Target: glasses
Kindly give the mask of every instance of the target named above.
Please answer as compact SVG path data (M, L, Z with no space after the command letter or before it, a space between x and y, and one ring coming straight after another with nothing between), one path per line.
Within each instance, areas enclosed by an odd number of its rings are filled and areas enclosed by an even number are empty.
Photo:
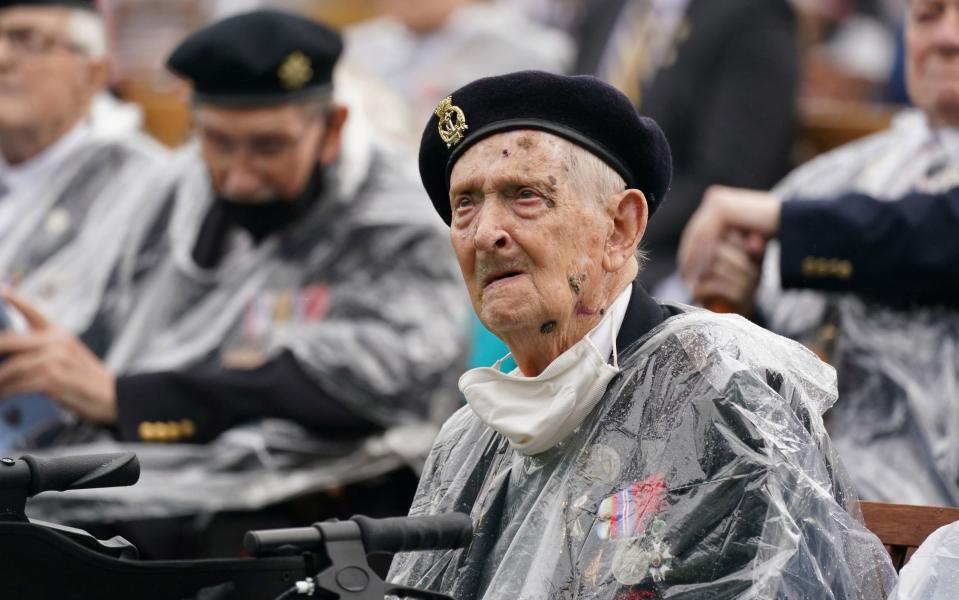
M297 134L292 136L280 134L263 134L252 136L248 139L234 139L219 131L206 129L201 125L196 125L196 133L201 144L219 159L224 160L232 160L244 152L253 162L269 163L287 155L298 148L319 118L311 118L307 124Z
M0 41L5 41L16 55L36 55L48 53L55 48L60 47L76 52L80 51L80 47L64 37L53 33L27 27L0 27Z

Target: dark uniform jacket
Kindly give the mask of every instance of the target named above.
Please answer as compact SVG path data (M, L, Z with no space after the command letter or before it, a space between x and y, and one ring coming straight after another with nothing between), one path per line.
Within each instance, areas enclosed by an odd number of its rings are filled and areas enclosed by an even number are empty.
M862 194L845 195L832 202L794 200L783 204L779 238L781 247L780 266L783 287L858 293L881 302L893 304L908 303L957 305L959 299L959 188L953 188L943 194L912 193L897 201L881 201Z
M690 0L684 22L677 30L674 61L665 63L643 88L640 112L655 119L666 135L673 154L674 176L668 199L650 222L644 244L651 253L651 260L642 277L648 288L675 270L675 254L683 228L698 205L707 186L714 184L767 189L786 173L795 129L795 99L798 85L799 63L794 15L786 0ZM576 70L581 73L596 73L610 35L627 0L600 0L584 19L579 37L580 49Z

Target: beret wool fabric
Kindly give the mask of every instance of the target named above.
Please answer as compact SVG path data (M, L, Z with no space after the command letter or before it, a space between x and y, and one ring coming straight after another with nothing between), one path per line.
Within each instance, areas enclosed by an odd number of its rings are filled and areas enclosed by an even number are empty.
M282 11L272 10L257 10L224 19L201 29L189 36L175 48L167 62L169 70L193 82L194 99L201 102L234 106L265 106L294 101L328 90L331 86L333 69L343 49L342 38L337 32L313 20Z
M523 71L479 79L453 92L447 105L442 104L426 125L420 144L419 166L422 182L435 208L448 225L452 220L448 194L451 172L457 160L476 142L500 132L521 129L533 129L552 133L584 148L603 160L625 180L628 188L640 189L647 198L651 216L663 200L670 185L672 170L670 150L664 135L654 120L640 115L627 97L610 85L592 76L566 76L537 71ZM463 127L455 127L462 139L447 141L442 134L441 125L448 131L459 122L458 116L450 116L449 105L462 111Z

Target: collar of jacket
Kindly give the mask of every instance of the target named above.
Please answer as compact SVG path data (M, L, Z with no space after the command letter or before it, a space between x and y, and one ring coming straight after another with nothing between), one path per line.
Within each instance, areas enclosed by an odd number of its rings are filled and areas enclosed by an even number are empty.
M616 340L617 347L621 352L645 335L655 327L674 314L672 310L657 303L645 290L637 278L632 284L633 290L628 307Z

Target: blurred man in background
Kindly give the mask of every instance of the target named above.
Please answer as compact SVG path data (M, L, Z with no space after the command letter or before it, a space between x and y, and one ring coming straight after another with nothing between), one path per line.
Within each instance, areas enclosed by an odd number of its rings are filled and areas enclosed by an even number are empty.
M643 244L651 259L642 276L644 284L655 293L671 296L679 293L655 287L675 271L675 255L683 228L709 185L718 184L752 187L769 187L786 173L795 131L795 106L799 83L799 54L795 18L788 0L598 0L586 13L580 29L576 72L596 74L625 92L643 112L658 121L672 146L675 174L668 203L651 226Z
M238 422L261 417L284 417L331 436L370 432L408 419L425 418L436 393L456 374L466 312L452 300L462 298L449 251L434 218L414 202L421 194L400 161L377 148L374 131L346 128L348 109L332 99L332 71L342 46L338 35L324 26L287 13L260 11L223 20L187 38L168 60L172 70L192 81L199 148L191 147L146 190L168 201L145 201L157 214L143 216L135 236L137 271L149 270L136 296L134 309L108 355L109 370L76 341L51 332L58 328L14 296L35 329L28 335L0 337L0 351L11 355L0 367L0 392L45 391L84 419L111 425L122 440L206 442ZM250 39L273 45L267 54Z
M570 68L573 48L565 34L532 22L509 7L473 0L380 0L384 15L353 27L347 32L346 60L372 72L409 103L414 117L413 130L417 132L446 93L476 78L524 69L536 69L563 73Z
M106 30L93 1L0 1L0 280L20 286L25 294L56 314L68 329L78 333L90 329L97 308L107 302L108 276L122 248L124 226L138 206L129 191L134 181L163 158L161 147L138 131L139 121L105 94L108 78ZM98 353L105 349L105 341L93 333L88 341Z
M886 291L882 303L873 300L871 295L782 289L779 246L774 245L766 252L760 294L756 295L758 271L747 255L763 248L735 232L716 247L712 261L689 261L685 273L700 302L719 301L746 315L757 305L770 328L808 343L835 366L839 374L840 400L829 416L832 436L864 499L921 504L959 505L959 408L954 390L959 389L959 314L940 291L938 296L917 282L921 277L899 280L886 270ZM831 152L798 169L772 191L778 199L834 199L851 191L890 201L917 199L911 192L943 193L959 180L959 0L914 0L909 3L906 25L907 83L916 109L899 115L889 130ZM871 269L860 264L867 259L816 252L803 256L792 255L791 266L803 279L846 280ZM912 221L923 217L924 200L898 211ZM829 233L811 225L801 236L812 238ZM889 230L879 222L870 227L874 235ZM943 258L937 252L923 268L930 268ZM881 214L873 210L857 215L860 220ZM745 200L753 197L754 192L739 192ZM839 289L843 286L816 285L820 288ZM699 243L691 238L686 246L693 248ZM723 196L737 193L722 189Z
M191 35L170 55L169 68L191 82L197 143L184 148L171 166L148 178L138 201L144 208L129 233L129 253L116 272L120 281L134 281L122 301L132 309L103 362L44 315L16 296L8 297L27 317L32 331L0 336L0 394L43 392L88 422L103 424L121 441L150 443L138 448L145 475L135 488L115 492L108 512L97 500L97 518L122 520L256 508L301 495L395 473L429 448L432 412L458 402L455 383L464 362L468 309L440 221L427 209L409 160L384 150L374 125L333 97L332 74L343 45L338 34L323 25L289 13L257 10L219 21ZM409 498L392 479L388 493L367 494L347 510L396 514L407 509ZM44 514L62 522L82 518L52 500ZM174 552L161 546L149 555L170 556ZM146 537L154 546L165 530ZM332 510L313 517L346 516Z

